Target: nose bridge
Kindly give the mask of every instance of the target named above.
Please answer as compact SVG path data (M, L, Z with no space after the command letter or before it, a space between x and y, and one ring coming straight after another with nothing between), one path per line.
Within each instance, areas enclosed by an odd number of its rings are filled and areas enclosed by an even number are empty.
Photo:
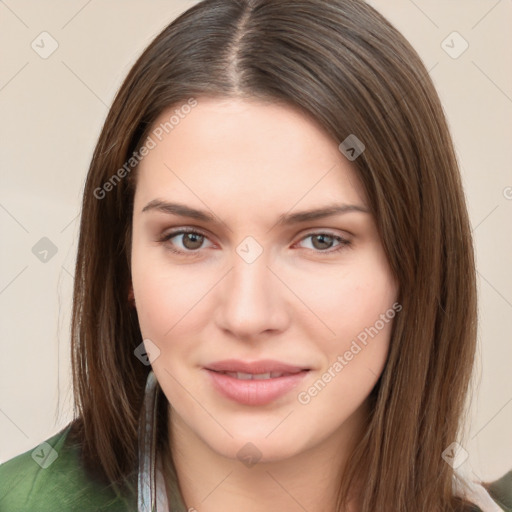
M271 274L268 268L268 261L263 255L252 262L248 262L238 256L234 260L232 274L233 295L238 294L242 296L237 298L240 303L242 300L252 301L256 299L259 302L263 297L268 288L269 280ZM270 298L267 294L267 300Z
M221 320L223 327L240 336L256 335L268 329L277 329L281 327L284 316L284 312L278 296L280 288L275 277L268 267L269 261L264 252L252 261L237 253L233 254L231 270L226 277L219 305L221 312Z

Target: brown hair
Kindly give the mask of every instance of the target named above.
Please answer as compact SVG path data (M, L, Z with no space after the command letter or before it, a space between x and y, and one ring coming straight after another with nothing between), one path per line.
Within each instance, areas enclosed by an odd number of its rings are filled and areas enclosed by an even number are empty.
M114 100L93 155L85 187L75 279L72 328L72 362L79 431L86 460L112 482L133 471L137 460L137 422L148 368L132 354L142 340L135 310L129 306L131 226L136 170L113 184L111 178L141 146L158 115L170 107L203 96L238 97L280 102L297 107L321 125L337 144L353 133L367 148L353 163L365 189L389 263L399 283L402 312L395 319L387 364L372 394L373 411L363 437L354 450L341 483L337 508L341 511L350 487L358 481L363 484L362 511L461 510L463 504L452 495L452 469L440 456L459 432L474 357L476 334L476 294L474 259L470 228L456 157L440 101L421 59L402 35L378 12L360 0L205 0L190 8L162 31L133 66Z

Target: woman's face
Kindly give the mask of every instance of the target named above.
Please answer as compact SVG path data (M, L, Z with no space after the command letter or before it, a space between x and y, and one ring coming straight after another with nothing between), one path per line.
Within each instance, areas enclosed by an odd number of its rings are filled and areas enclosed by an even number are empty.
M263 461L283 459L319 445L326 440L358 431L368 395L381 374L387 356L392 319L400 307L395 303L398 289L390 271L364 192L349 160L316 124L293 108L256 102L198 97L194 108L174 107L159 117L147 142L149 148L138 169L133 218L132 261L132 283L141 330L157 378L172 408L171 421L216 453L232 458L252 455Z

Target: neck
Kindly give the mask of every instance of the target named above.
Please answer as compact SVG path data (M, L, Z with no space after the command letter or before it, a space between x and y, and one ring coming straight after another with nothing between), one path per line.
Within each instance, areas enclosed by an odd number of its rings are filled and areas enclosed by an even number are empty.
M177 413L170 408L169 425L170 450L183 500L187 510L202 512L216 512L220 510L243 510L247 512L280 512L284 510L291 512L338 512L336 508L337 496L348 455L360 437L367 410L363 407L353 415L332 435L313 447L282 460L263 460L253 465L247 466L237 459L226 457L214 451L184 423ZM345 511L352 512L358 509L352 502Z

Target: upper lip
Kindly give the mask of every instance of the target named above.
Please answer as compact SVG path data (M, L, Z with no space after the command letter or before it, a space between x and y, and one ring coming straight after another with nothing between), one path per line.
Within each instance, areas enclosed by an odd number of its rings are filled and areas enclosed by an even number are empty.
M290 373L297 373L304 370L308 370L309 368L287 364L276 360L261 360L249 362L231 359L214 362L204 367L209 370L224 372L232 372L254 374L261 374L273 372Z

